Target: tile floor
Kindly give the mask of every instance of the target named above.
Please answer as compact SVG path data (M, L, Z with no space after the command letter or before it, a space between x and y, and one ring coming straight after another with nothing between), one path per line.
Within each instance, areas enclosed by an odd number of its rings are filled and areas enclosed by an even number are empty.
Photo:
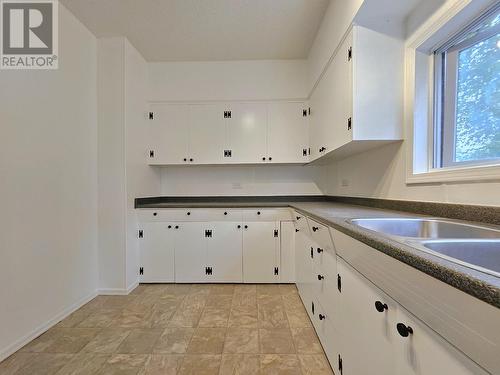
M294 285L255 285L157 284L153 285L141 285L128 296L99 296L75 312L0 364L0 374L31 375L135 374L198 375L293 374L314 375L333 374Z

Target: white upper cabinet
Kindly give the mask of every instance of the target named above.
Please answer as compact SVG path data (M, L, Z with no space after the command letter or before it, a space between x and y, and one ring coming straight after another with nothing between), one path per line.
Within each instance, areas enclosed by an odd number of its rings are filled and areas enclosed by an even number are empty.
M222 105L216 104L196 104L189 106L189 159L190 163L199 164L218 164L224 162L224 148L226 141L226 127L223 116L224 110Z
M308 122L307 111L304 102L276 102L268 104L268 129L267 144L268 148L267 157L267 162L280 163L304 163L309 160L308 153L309 145Z
M149 127L150 131L150 150L148 150L149 164L186 164L188 160L189 118L189 109L188 105L180 104L152 104L150 107Z
M227 118L227 128L228 148L231 152L231 157L227 158L228 162L233 163L258 163L263 161L267 156L267 103L233 103L229 108L229 118Z
M359 26L353 26L351 31L340 45L313 92L310 99L311 114L310 119L311 160L328 155L334 157L341 157L359 152L401 139L402 135L403 69L403 47L402 42L387 36Z

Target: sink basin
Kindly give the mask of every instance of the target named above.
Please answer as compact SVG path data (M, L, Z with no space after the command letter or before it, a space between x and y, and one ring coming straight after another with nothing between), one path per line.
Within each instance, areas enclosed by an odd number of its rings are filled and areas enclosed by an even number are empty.
M363 219L352 219L350 222L361 227L388 235L393 236L411 238L442 239L450 238L459 239L500 239L500 230L457 222L438 219L416 218L365 218Z
M435 255L477 270L491 274L500 278L500 240L468 240L458 239L456 240L439 240L419 241L422 250L431 253Z

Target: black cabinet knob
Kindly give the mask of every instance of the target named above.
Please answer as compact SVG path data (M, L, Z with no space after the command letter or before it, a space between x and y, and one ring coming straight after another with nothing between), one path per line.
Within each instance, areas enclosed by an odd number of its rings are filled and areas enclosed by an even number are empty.
M388 308L387 304L383 303L380 301L376 301L375 303L375 307L378 312L385 312L383 311L388 310Z
M319 314L318 316L320 320L322 320L326 319L326 316L322 314Z
M170 225L168 225L168 229L171 229L173 227Z
M317 248L317 253L319 254L323 252L324 250L320 248Z
M267 159L264 157L262 157L262 160L265 161Z
M299 229L295 229L295 232L299 232Z
M179 226L177 225L176 224L175 229L179 229Z
M153 216L157 216L157 212L155 212L154 211Z
M244 228L247 229L248 227L248 225L245 225Z
M257 215L260 215L262 213L259 211L258 210Z
M300 216L296 216L296 219L297 221L301 219L301 217Z
M312 227L313 232L315 232L319 230L319 227Z
M184 158L183 161L186 162L187 160L187 158Z
M318 274L317 277L319 281L323 280L324 278L324 276Z
M269 157L268 160L271 161L272 159L272 157Z
M406 325L402 323L398 323L396 327L399 334L403 337L407 337L411 334L413 334L413 330L410 326L406 326Z
M192 214L189 212L187 212L188 217L190 215Z
M237 228L240 229L241 227L241 225L237 225Z
M227 212L224 212L224 215L227 215Z
M189 162L193 162L193 158L188 159L191 161Z

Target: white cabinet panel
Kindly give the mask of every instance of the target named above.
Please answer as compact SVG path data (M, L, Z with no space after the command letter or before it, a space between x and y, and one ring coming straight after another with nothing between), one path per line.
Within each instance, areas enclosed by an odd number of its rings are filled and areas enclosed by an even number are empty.
M341 258L337 258L337 268L340 279L340 291L338 291L339 325L344 341L342 353L344 374L363 375L370 375L374 372L387 375L394 374L394 357L393 352L395 338L393 324L398 304L391 299L348 265ZM359 360L359 353L363 353L363 359Z
M308 236L305 235L301 232L297 232L295 238L295 262L296 270L295 268L296 282L297 286L301 295L308 294L310 293L310 286L309 282L313 273L311 253L312 249L311 241Z
M206 257L206 241L205 234L206 224L193 222L191 223L184 223L176 224L174 228L175 238L175 278L176 282L200 282L205 281L206 277L205 270L207 266Z
M267 144L268 148L267 156L272 158L271 163L307 163L309 159L307 151L309 147L308 125L307 117L302 114L306 108L304 102L275 102L268 105L268 140Z
M276 238L273 232L278 231L279 227L276 222L251 222L249 223L244 223L243 238L243 280L247 283L270 283L279 281L279 275L276 275L275 268L279 268L279 233Z
M242 224L230 222L212 222L207 225L211 231L211 236L207 238L207 265L212 268L212 274L207 277L208 280L214 282L242 282Z
M412 333L409 333L407 337L403 337L398 332L396 336L395 348L397 363L396 375L439 375L443 374L464 375L486 375L487 373L479 367L463 354L456 349L441 337L403 308L399 307L397 314L396 323L390 329L397 331L396 324L401 324L402 335L406 334L405 329L411 328Z
M229 148L232 152L231 158L227 158L230 163L263 163L263 158L267 158L267 103L237 103L231 106L231 118L227 120L227 131Z
M280 230L280 281L283 283L295 283L295 228L293 222L281 222L280 225L281 229Z
M141 228L140 249L140 263L143 273L140 277L140 282L172 282L175 280L174 267L174 237L171 223L144 223Z
M189 134L189 162L197 164L214 164L224 162L224 149L226 141L226 122L223 116L223 106L216 104L198 104L189 106L189 115L190 119Z
M180 104L151 104L150 109L154 115L154 120L149 120L150 136L150 150L154 152L154 157L149 158L149 164L186 164L188 161L189 111L188 105Z

